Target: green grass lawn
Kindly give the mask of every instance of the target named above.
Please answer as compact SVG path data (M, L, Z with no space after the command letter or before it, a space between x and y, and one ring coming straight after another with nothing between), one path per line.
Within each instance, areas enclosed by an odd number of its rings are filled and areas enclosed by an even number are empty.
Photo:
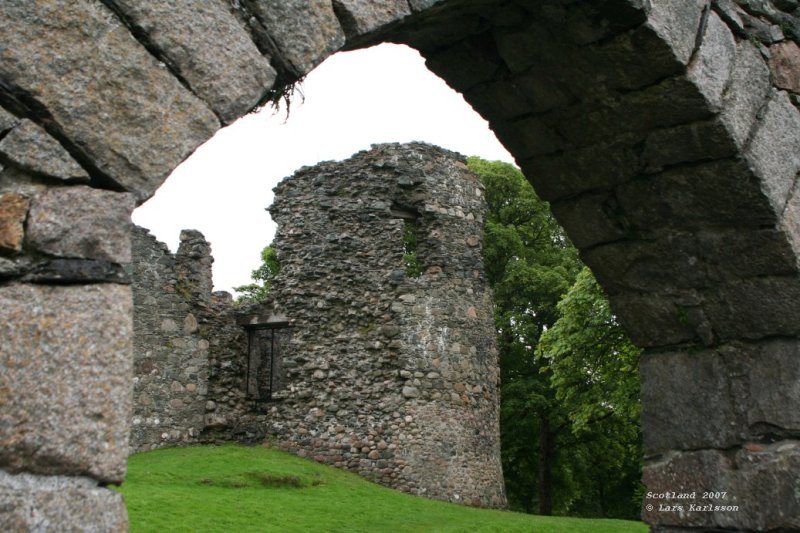
M130 519L130 532L340 532L345 533L466 532L552 532L645 533L648 527L638 522L531 516L517 513L469 508L408 495L376 485L350 473L337 470L269 448L228 445L157 450L130 456L127 481L116 489L124 495Z

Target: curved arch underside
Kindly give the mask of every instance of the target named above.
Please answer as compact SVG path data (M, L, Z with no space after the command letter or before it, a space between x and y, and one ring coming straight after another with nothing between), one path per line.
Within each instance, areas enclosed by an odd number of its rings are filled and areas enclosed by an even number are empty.
M647 349L642 364L643 429L647 451L645 482L652 493L727 490L730 500L709 503L739 505L739 511L673 513L644 509L645 521L657 527L765 530L800 528L800 494L795 490L800 462L800 290L797 256L800 245L800 114L796 106L800 89L800 18L795 2L626 0L551 1L473 0L292 1L252 0L236 3L190 0L176 5L135 0L11 1L0 7L0 104L0 282L0 332L9 342L9 360L44 353L18 332L32 320L50 320L47 305L71 310L126 298L116 275L129 256L120 227L132 206L130 193L143 202L184 158L221 127L273 97L336 51L388 41L405 43L421 51L430 69L454 87L484 117L553 211L611 298L614 309L634 341ZM64 371L59 379L65 401L89 395L88 406L121 397L116 412L101 412L98 431L69 430L64 412L55 412L48 428L23 420L45 404L40 387L23 385L31 371L0 378L0 387L22 394L0 426L0 467L40 475L81 475L104 482L124 475L128 364L103 354L129 351L129 328L116 326L121 333L94 354L110 362L99 372L109 391L82 391L82 371ZM75 260L106 269L71 280L91 283L96 296L76 297L46 284L64 282L43 257ZM97 321L109 327L129 319L129 305L116 302ZM83 446L84 451L47 450L40 441L54 439ZM75 351L81 339L68 337L53 341L56 351Z

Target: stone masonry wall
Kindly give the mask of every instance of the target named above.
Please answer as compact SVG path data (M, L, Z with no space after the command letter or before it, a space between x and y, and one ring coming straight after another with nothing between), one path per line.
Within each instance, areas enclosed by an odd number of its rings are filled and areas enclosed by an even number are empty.
M207 244L197 232L182 232L180 249L175 256L142 229L134 231L135 403L131 436L132 450L201 442L272 440L277 446L415 494L480 506L505 506L499 454L497 353L495 347L491 296L483 271L480 252L484 204L481 185L458 155L427 145L380 145L347 161L303 169L277 186L272 213L280 228L273 244L281 260L281 273L273 282L269 303L235 310L220 293L210 300L210 256ZM267 404L249 400L245 392L248 344L241 323L277 316L288 317L291 327L280 335L281 385ZM404 219L410 216L416 228L422 275L409 278L404 267ZM197 265L187 276L187 263Z
M134 202L130 194L91 188L81 179L56 179L50 172L76 176L76 163L56 145L40 152L32 149L26 155L30 171L0 157L0 370L0 531L78 531L76 524L86 524L85 531L126 531L127 517L122 496L103 487L124 480L128 443L128 424L130 409L132 313L131 289L123 264L130 262L129 224ZM28 126L0 110L0 131L4 123Z
M164 243L159 242L144 228L134 227L132 237L132 262L129 267L131 273L134 307L134 335L133 342L134 376L133 380L134 404L130 425L130 448L133 453L167 446L179 446L207 442L255 441L264 438L264 431L254 426L259 420L246 396L244 387L247 361L247 339L235 313L248 307L236 308L228 292L212 292L212 258L210 246L201 233L194 230L181 231L179 250L173 255Z
M199 232L190 230L181 232L179 251L174 255L144 229L135 227L132 240L134 260L132 264L134 307L134 406L131 423L130 449L134 452L165 446L196 443L204 425L209 367L210 330L203 324L208 321L211 292L211 263L210 246Z
M499 374L493 324L491 294L480 262L484 205L480 180L467 170L463 157L432 146L415 143L408 145L378 145L343 162L330 162L302 169L279 184L270 211L279 228L274 243L282 268L272 287L273 302L262 310L263 316L280 311L290 318L293 333L283 359L287 380L267 414L267 431L281 448L354 471L379 482L415 494L481 506L504 507L505 499L499 453L498 392ZM411 217L416 229L421 276L411 278L404 269L404 217Z

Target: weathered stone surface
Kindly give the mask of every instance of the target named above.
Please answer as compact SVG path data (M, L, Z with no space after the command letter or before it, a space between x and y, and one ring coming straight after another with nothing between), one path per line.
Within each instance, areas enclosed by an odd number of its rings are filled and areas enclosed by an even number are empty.
M368 0L333 0L333 6L348 40L389 24L411 14L409 3L405 0L388 0L381 2L376 2Z
M4 406L0 414L0 466L10 470L46 474L87 475L102 482L121 482L124 476L127 450L131 371L132 311L130 287L110 284L84 286L59 286L7 285L0 288L0 336L2 340L0 383Z
M19 123L19 119L4 109L0 107L0 133L7 131L14 127Z
M581 257L590 267L607 292L614 293L625 291L662 291L667 292L678 289L705 288L721 282L726 283L752 277L791 275L796 272L797 262L794 252L784 233L771 229L732 230L726 229L710 229L694 232L671 233L655 240L625 240L595 247L581 253Z
M8 192L25 195L30 198L49 187L42 179L38 178L23 170L13 166L8 166L0 170L0 193Z
M20 275L25 272L30 265L24 256L16 258L8 259L0 256L0 279L15 277Z
M769 65L773 78L773 82L778 88L792 91L796 93L800 93L800 47L793 41L785 41L770 47L770 54Z
M736 60L733 70L730 84L724 96L724 109L720 116L721 121L725 123L739 148L743 147L749 138L751 130L756 123L758 114L770 93L770 87L769 70L755 46L750 41L742 41L737 44Z
M253 0L247 3L265 27L282 57L289 65L295 75L299 77L303 76L324 60L328 56L343 46L345 42L345 35L335 14L330 0Z
M77 259L52 259L36 265L23 279L30 282L59 284L64 283L88 283L105 282L127 284L130 280L124 268L120 264L99 260Z
M0 141L0 153L12 163L28 171L71 182L84 183L89 183L89 175L72 157L66 150L41 127L29 120L24 119Z
M553 97L544 101L537 94L531 95L531 100L535 101L532 105L529 101L527 91L518 87L516 83L503 80L499 82L482 84L470 90L468 96L471 105L480 114L485 117L492 117L496 120L513 120L542 108L549 109L553 107L552 102L560 100L558 90L554 88L550 93ZM535 91L537 86L530 87Z
M800 168L800 111L793 105L785 92L774 91L759 121L745 156L758 177L762 188L769 199L776 213L782 213Z
M723 123L717 119L712 119L653 131L646 137L642 158L647 172L659 172L666 166L681 163L690 163L706 160L719 159L736 155L737 147Z
M671 449L685 449L710 447L725 448L735 443L744 436L746 429L739 426L729 392L730 378L728 372L735 372L733 368L726 366L721 356L714 352L707 351L698 353L679 352L675 353L644 354L640 362L642 414L643 433L645 440L646 453L652 454Z
M657 453L668 449L727 448L749 441L797 434L800 429L800 410L786 408L800 403L800 348L796 340L776 339L753 344L735 343L708 350L644 354L640 364L642 387L642 426L647 453Z
M697 330L706 330L705 318L698 307L698 303L691 293L687 296L669 296L652 293L621 293L608 295L615 314L634 344L643 348L669 346L699 339L700 335Z
M526 159L558 152L570 148L570 144L552 128L537 117L526 117L515 121L493 124L493 130L499 140L511 151L519 157Z
M223 2L211 2L200 0L190 0L177 3L143 2L135 0L109 0L137 30L143 33L150 44L157 52L188 84L196 95L207 102L224 123L230 123L254 107L275 81L276 73L267 59L261 55L246 30Z
M21 251L24 235L24 226L29 206L29 201L25 196L11 192L0 194L0 250L12 251L16 252Z
M686 65L692 56L696 42L698 30L703 14L704 9L708 9L708 3L704 0L687 0L683 2L651 2L651 7L646 25L654 31L662 39L669 44L676 59Z
M756 339L776 335L800 335L800 281L796 276L768 277L747 279L725 285L708 291L705 297L703 307L719 337L724 340L735 339Z
M27 239L32 247L42 252L61 257L106 260L119 263L130 263L130 214L134 206L134 198L130 194L113 192L81 186L48 189L32 198L29 216Z
M800 410L786 407L799 405L800 399L800 360L798 347L796 341L786 340L765 341L760 347L760 354L764 359L754 358L749 361L748 387L744 395L747 399L746 403L737 398L731 401L737 407L744 403L747 423L751 434L769 437L797 435L800 428Z
M760 189L760 185L744 163L734 160L720 160L689 166L677 166L659 174L626 183L617 188L617 195L622 213L639 232L658 231L668 228L681 229L699 229L709 225L726 225L740 227L755 227L774 224L774 211Z
M780 219L779 228L785 232L788 241L792 247L796 256L800 257L800 188L795 188L788 201L785 209Z
M668 79L643 89L597 102L590 101L542 115L540 120L569 142L577 146L585 146L608 141L622 135L633 134L643 137L651 130L709 118L712 112L704 96L695 84L682 77Z
M732 73L735 61L736 43L732 33L716 14L712 12L707 19L701 45L694 55L688 68L687 77L695 83L708 102L712 109L717 110L721 108L723 99L723 92L726 88Z
M33 100L45 107L52 118L47 128L50 133L58 132L60 143L70 142L72 154L81 153L80 163L90 161L96 170L89 169L90 174L101 173L137 194L140 200L149 197L171 171L201 143L208 139L220 125L206 105L187 90L140 45L106 7L99 2L76 2L64 0L31 3L19 0L5 2L0 15L0 38L5 45L0 53L0 74L13 94L24 101Z
M425 55L427 68L445 80L448 85L459 91L464 92L480 84L491 80L502 71L502 66L498 64L498 57L490 36L484 35L477 35L463 40L449 47ZM462 67L466 64L470 65L469 70Z
M797 270L797 258L784 232L770 228L745 230L739 229L723 229L712 228L695 233L701 256L708 266L709 277L714 280L729 282L745 278L771 276L792 275Z
M422 11L436 4L443 2L445 0L408 0L409 4L414 11Z
M621 141L601 144L557 154L530 159L521 163L521 167L526 176L533 184L538 195L544 199L550 201L595 190L599 190L628 181L642 171L641 150L635 147L635 139L629 142ZM670 149L659 145L657 149L660 154Z
M756 39L765 44L768 45L784 40L785 36L780 26L774 24L770 24L758 18L750 16L744 16L745 30Z
M643 519L650 524L693 527L705 532L717 527L737 531L794 531L800 528L800 493L797 489L797 473L800 469L800 442L789 440L762 445L754 444L735 451L705 450L670 454L644 465L643 480L651 497L644 500ZM682 505L682 512L658 510L660 505ZM693 494L690 498L678 499L672 494ZM722 491L726 494L715 494L710 498L703 498L705 492L718 493Z
M497 52L512 74L517 75L525 72L554 81L592 100L610 90L622 88L628 91L640 88L680 72L683 66L675 57L673 50L648 26L635 27L645 18L645 9L641 2L614 1L605 3L601 11L594 5L575 3L569 6L540 3L525 5L530 14L518 16L513 27L496 33Z
M568 36L569 40L581 46L597 42L616 35L623 34L642 25L647 19L647 10L644 2L640 0L608 0L601 3L576 3L572 5L552 4L545 6L545 12L556 18L563 19L563 26L558 27L558 33L563 33Z
M40 476L26 474L12 475L0 469L0 529L7 532L32 532L107 533L128 531L125 504L122 495L109 489L98 487L94 481L82 477Z
M745 26L743 16L747 14L743 9L736 4L735 0L716 0L713 6L715 10L726 24L740 36L746 36Z
M613 197L607 193L588 193L577 197L554 202L551 206L552 211L557 220L566 230L574 245L580 249L602 243L617 241L629 236L630 226Z

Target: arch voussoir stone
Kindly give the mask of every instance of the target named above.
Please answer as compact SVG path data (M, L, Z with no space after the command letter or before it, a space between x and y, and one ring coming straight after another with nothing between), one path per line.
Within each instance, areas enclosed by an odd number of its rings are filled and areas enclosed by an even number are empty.
M729 499L710 502L739 508L681 513L660 510L666 499L645 498L644 519L658 531L725 530L791 530L800 528L800 494L795 490L800 453L798 352L800 219L800 116L798 112L800 13L796 2L781 0L610 0L525 2L514 0L313 1L247 0L225 8L199 2L165 10L136 0L10 1L0 7L0 103L7 112L0 115L0 290L5 294L39 294L39 284L70 283L70 298L88 301L107 290L129 300L118 259L96 256L84 249L42 250L28 232L29 212L50 188L74 188L77 182L146 200L178 163L225 123L282 91L334 52L389 41L409 44L421 51L430 69L461 93L485 117L558 218L611 297L613 307L635 342L647 349L642 361L643 429L648 453L644 478L650 492L728 491ZM0 309L0 320L11 334L28 326L24 309L60 303L30 296ZM112 383L124 381L124 370L113 363L127 350L124 338L97 370ZM50 176L45 153L58 153L76 176ZM66 378L63 396L96 400L99 393ZM0 486L52 490L36 476L9 481L5 475ZM18 379L11 391L35 405L42 391ZM131 318L123 304L101 314L108 327ZM37 145L18 127L27 119L38 125ZM51 345L60 353L73 353L79 346L66 341ZM102 418L95 423L114 434L120 421ZM20 357L48 345L32 348L15 337ZM94 228L83 219L72 231L93 234ZM119 477L84 469L95 481ZM118 398L130 393L118 385L106 393ZM71 474L56 466L36 474ZM78 442L68 431L62 443L66 448ZM122 213L130 201L110 202ZM1 468L18 464L4 457ZM47 508L51 516L72 516ZM104 521L92 515L97 530Z
M137 193L142 200L147 198L172 170L200 144L209 138L220 125L208 106L190 92L146 51L104 5L94 2L15 2L5 3L0 11L0 33L5 44L0 72L3 81L0 99L17 114L32 118L63 144L78 162L86 166L96 185L127 189Z

